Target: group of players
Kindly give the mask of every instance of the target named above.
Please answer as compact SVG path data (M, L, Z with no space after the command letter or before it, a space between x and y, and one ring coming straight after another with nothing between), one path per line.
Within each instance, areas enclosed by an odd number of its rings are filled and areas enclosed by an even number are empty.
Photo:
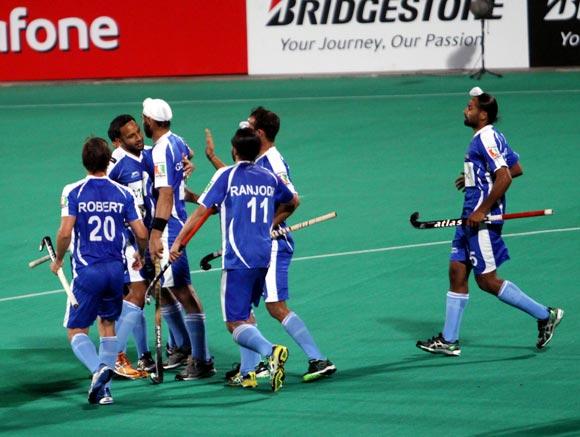
M285 377L284 365L289 353L287 347L269 342L258 329L252 309L264 298L266 307L307 355L309 362L303 381L308 382L333 374L337 368L320 351L304 322L288 306L288 270L295 244L289 233L273 240L270 234L273 228L283 225L299 204L299 197L291 180L288 167L274 144L280 125L279 116L263 107L255 108L232 137L232 165L226 166L216 154L211 133L206 129L206 156L217 170L204 192L198 196L186 187L186 176L193 171L191 150L182 138L171 131L172 109L164 100L147 98L143 103L142 119L144 134L153 141L152 147L145 146L140 126L131 115L119 115L110 124L108 135L114 148L112 153L105 139L92 137L83 144L82 157L88 177L64 187L61 202L61 224L57 235L56 260L50 265L54 273L62 266L66 251L70 250L73 276L72 289L79 306L68 305L64 323L73 352L93 375L88 396L89 403L103 405L113 403L109 382L115 374L132 379L144 377L155 367L148 345L144 311L145 293L154 263L172 263L163 276L160 297L161 313L170 333L166 370L185 366L175 380L184 381L212 377L216 372L206 335L205 314L200 300L191 283L187 253L179 248L185 236L206 213L219 213L222 233L222 276L220 285L222 312L227 328L240 348L240 364L225 374L227 385L252 388L257 386L257 378L267 377L274 392L282 388ZM136 369L125 353L130 334L135 337L139 357ZM100 341L98 352L88 335L89 328L97 319ZM185 205L186 200L200 204L188 219Z
M105 140L91 137L83 146L83 161L89 176L63 189L62 219L57 238L57 260L50 266L55 274L62 264L66 250L71 246L73 290L80 307L68 306L65 322L73 351L93 374L88 402L98 404L113 403L109 383L114 372L132 378L143 376L155 366L147 346L143 306L148 276L143 266L151 261L172 262L163 279L162 313L171 335L171 353L165 368L187 367L175 377L180 381L212 377L216 372L206 337L205 316L200 300L191 285L187 255L181 250L187 234L210 213L219 212L222 235L222 274L220 286L223 317L227 328L240 348L240 364L226 374L227 385L255 388L259 377L269 377L272 390L277 391L283 386L288 348L268 341L258 329L252 309L263 298L269 314L278 320L309 358L309 367L302 379L307 382L334 374L336 367L321 353L303 321L288 306L288 269L295 245L290 234L273 240L269 232L286 221L300 203L286 164L274 144L280 123L276 114L261 107L254 109L232 138L233 165L226 166L216 154L211 133L206 129L206 156L217 170L204 192L199 196L185 188L185 174L192 171L192 152L183 140L169 130L173 113L167 103L159 99L146 99L143 104L143 126L146 136L153 140L153 148L145 148L138 123L128 114L113 119L108 135L116 148L112 155ZM488 222L488 215L498 216L506 212L505 195L513 178L523 174L518 155L494 126L499 111L496 98L477 87L471 90L463 121L474 133L464 158L464 172L455 184L465 192L462 215L464 224L457 228L451 247L445 321L442 333L415 345L423 351L451 356L460 356L459 330L469 296L468 279L472 271L479 288L538 320L537 349L543 349L550 341L565 312L536 302L512 282L498 277L497 268L510 257L502 236L503 221ZM129 333L135 332L139 357L137 370L132 368L124 353ZM99 353L86 334L97 315L100 338ZM185 200L200 204L188 219L185 207ZM124 272L130 285L128 294L122 301ZM143 261L147 251L149 262Z

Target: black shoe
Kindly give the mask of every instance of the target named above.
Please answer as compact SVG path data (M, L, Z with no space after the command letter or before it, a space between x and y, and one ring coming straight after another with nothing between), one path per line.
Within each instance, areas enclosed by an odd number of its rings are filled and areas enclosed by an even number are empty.
M178 381L186 381L212 377L216 374L216 372L213 359L206 362L201 361L190 357L187 364L186 368L181 372L174 377Z
M232 369L226 372L225 374L225 378L226 382L230 381L231 380L239 374L240 370L240 363L233 363L232 365Z
M336 372L336 367L331 361L327 360L309 360L309 366L307 372L303 376L303 382L309 382L314 381L322 377L329 376Z
M553 336L555 329L561 321L564 315L564 311L559 308L549 308L549 317L545 320L538 320L538 339L536 345L537 348L540 349L544 348L551 340Z
M139 359L137 365L137 369L143 371L150 373L154 371L155 370L155 366L156 364L152 357L151 352L148 351L143 354Z
M187 364L188 360L188 355L192 352L184 348L175 348L172 353L169 357L167 362L162 364L165 370L174 369L182 366Z
M257 378L269 378L270 372L266 363L261 360L255 368L255 373ZM225 373L225 378L226 382L232 380L240 371L240 363L233 363L232 369Z
M435 354L442 354L450 356L459 356L461 353L461 349L458 341L451 343L447 342L441 333L439 335L427 340L423 341L417 341L416 346L417 347L425 351Z

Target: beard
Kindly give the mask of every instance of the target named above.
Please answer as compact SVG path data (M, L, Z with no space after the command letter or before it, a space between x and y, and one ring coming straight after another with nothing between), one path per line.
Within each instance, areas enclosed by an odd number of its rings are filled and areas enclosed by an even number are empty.
M472 128L476 127L476 124L468 119L466 116L464 119L464 125Z
M143 126L145 134L147 138L152 138L152 134L153 134L152 130L149 124L145 123L144 122Z

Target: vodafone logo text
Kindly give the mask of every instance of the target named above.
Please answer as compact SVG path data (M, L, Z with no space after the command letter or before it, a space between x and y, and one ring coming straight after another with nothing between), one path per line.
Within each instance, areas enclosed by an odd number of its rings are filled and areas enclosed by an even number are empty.
M78 17L66 17L54 22L44 18L37 18L33 20L27 20L29 10L25 7L17 7L11 10L7 21L0 21L0 54L9 52L18 53L27 47L35 52L48 52L54 50L67 51L74 47L87 52L92 47L103 50L115 50L119 45L119 26L113 18L106 16L97 17L89 23Z
M320 25L343 24L355 22L360 24L375 23L387 23L402 22L400 23L439 21L445 22L461 20L466 21L473 18L469 9L471 0L271 0L269 10L272 15L266 26L307 25ZM500 19L503 3L495 0L493 14L489 19Z

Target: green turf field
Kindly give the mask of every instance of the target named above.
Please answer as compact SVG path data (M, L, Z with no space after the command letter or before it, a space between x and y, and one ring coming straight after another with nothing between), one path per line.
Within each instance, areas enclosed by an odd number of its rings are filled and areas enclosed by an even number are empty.
M580 435L580 333L578 285L580 241L580 123L580 72L509 73L502 79L487 77L477 83L464 76L355 77L284 80L234 80L0 86L0 125L4 169L0 178L3 194L0 271L1 339L0 432L15 435L130 434L160 432L187 435ZM164 385L151 386L145 381L116 381L113 386L114 406L93 408L86 403L88 372L74 357L61 324L66 299L47 265L29 271L27 262L39 256L37 246L44 234L56 235L61 187L84 176L79 154L84 138L91 134L105 137L110 119L125 111L139 117L144 97L165 98L174 109L173 129L195 149L197 170L188 182L191 189L201 191L213 173L203 153L205 127L212 128L221 158L229 157L229 141L238 123L256 106L264 105L281 115L282 127L276 143L289 163L303 203L290 222L298 222L336 209L338 219L296 233L297 252L291 271L291 307L305 320L321 348L340 369L331 379L303 385L300 377L308 365L302 352L260 306L256 313L265 336L290 347L287 383L282 391L273 395L265 383L253 392L223 386L223 375L238 358L237 349L221 321L217 270L199 273L198 258L219 247L219 226L213 217L188 246L194 284L205 304L210 345L219 372L214 378L197 382L174 382L170 372ZM543 303L563 307L567 315L547 350L535 351L536 323L530 317L473 288L462 329L462 357L450 358L428 355L415 348L415 342L438 333L443 327L450 230L414 230L408 223L409 214L418 210L426 220L458 216L463 199L453 186L472 132L462 124L468 89L477 84L497 95L500 106L500 128L520 155L525 175L515 180L508 196L510 212L553 207L556 216L510 221L504 227L512 258L500 272ZM135 359L132 342L128 353Z

